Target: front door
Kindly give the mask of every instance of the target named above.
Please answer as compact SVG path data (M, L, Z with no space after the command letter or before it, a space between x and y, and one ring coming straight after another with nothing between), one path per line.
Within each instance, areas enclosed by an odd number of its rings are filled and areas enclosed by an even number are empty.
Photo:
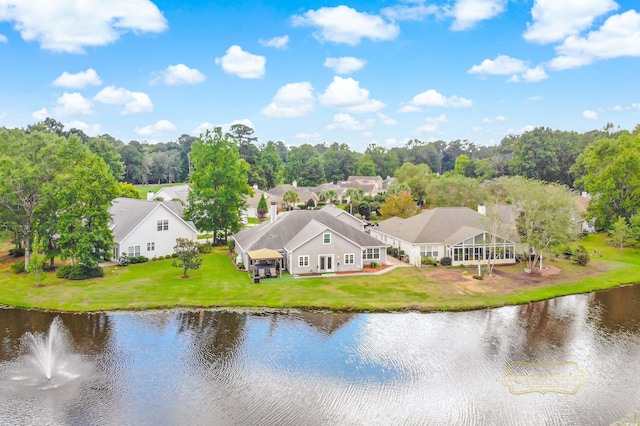
M325 272L333 272L333 255L320 255L319 258L319 271L320 273Z

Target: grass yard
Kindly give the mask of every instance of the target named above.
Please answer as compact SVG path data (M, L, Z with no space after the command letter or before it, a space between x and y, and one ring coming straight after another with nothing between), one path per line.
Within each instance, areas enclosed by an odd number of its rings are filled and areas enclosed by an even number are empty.
M147 193L150 191L156 193L161 189L167 187L173 186L184 185L184 183L170 183L172 184L140 185L136 185L136 188L140 194L140 198L144 200L147 199Z
M119 267L105 267L105 277L86 281L69 281L56 278L53 272L47 274L41 287L36 288L32 277L27 274L13 274L9 269L10 261L3 246L0 264L0 304L18 307L65 311L95 311L123 309L127 310L180 307L216 307L286 309L293 308L362 311L409 310L433 311L438 310L463 310L523 303L574 293L582 293L629 283L640 283L640 250L624 249L621 258L615 248L606 247L602 236L590 236L580 242L591 254L595 250L602 256L592 256L592 262L584 268L564 259L545 262L555 275L524 274L522 265L499 268L495 276L481 281L470 278L478 268L469 268L466 274L459 268L398 268L384 274L367 276L347 275L313 278L295 278L286 273L282 278L264 279L256 285L246 272L236 271L226 255L226 248L220 247L203 256L202 269L190 272L189 279L181 278L182 269L171 267L171 259Z

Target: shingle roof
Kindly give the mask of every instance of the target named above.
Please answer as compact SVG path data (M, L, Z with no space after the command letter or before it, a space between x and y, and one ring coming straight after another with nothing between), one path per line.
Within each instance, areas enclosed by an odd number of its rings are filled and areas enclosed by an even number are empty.
M310 238L320 229L330 229L362 247L379 247L385 245L360 229L351 225L329 213L323 210L294 210L279 218L273 223L267 222L252 228L244 229L234 236L236 243L245 251L266 248L277 250L287 247L294 243Z
M112 217L111 226L115 243L119 243L124 238L146 217L153 211L158 208L165 208L170 211L182 220L184 209L182 204L178 201L163 201L163 202L152 200L151 201L145 200L126 198L121 197L113 200L112 205L109 210ZM184 222L198 232L192 222Z
M413 243L445 243L450 244L458 242L484 231L488 228L483 223L484 216L473 210L466 207L439 207L405 219L395 217L380 222L376 230L401 240Z
M188 184L183 185L167 186L158 191L154 196L154 198L158 197L158 193L165 201L174 200L180 200L183 202L187 202L188 195L190 188ZM162 196L161 192L167 195L166 196Z

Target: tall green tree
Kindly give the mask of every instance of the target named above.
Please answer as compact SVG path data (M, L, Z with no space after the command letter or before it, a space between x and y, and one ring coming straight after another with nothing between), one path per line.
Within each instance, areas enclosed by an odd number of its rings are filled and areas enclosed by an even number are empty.
M104 137L97 137L93 138L88 138L86 144L91 151L92 152L104 160L109 167L110 172L117 181L121 181L125 174L125 165L121 158L117 143L110 140Z
M45 187L48 199L48 205L54 207L49 211L55 211L54 217L49 217L48 221L55 223L54 229L59 237L58 244L63 258L70 258L73 264L77 263L93 269L110 254L113 244L113 237L109 227L111 219L109 211L112 201L118 194L118 187L112 171L102 158L93 153L74 135L59 145L55 163L55 176Z
M339 144L334 141L322 155L325 174L325 181L335 183L338 181L343 181L348 179L348 177L357 174L357 167L358 155L350 149L347 144Z
M259 187L265 190L267 190L275 187L282 183L284 172L284 164L278 152L277 145L272 140L261 146L260 153L257 165L255 166L256 172L256 182Z
M8 130L0 127L0 206L10 217L15 226L19 231L19 239L24 242L25 252L25 267L28 271L32 249L31 246L38 224L47 193L44 189L46 184L52 180L54 172L51 161L56 155L56 146L65 139L54 134L38 131L27 132L17 129Z
M296 203L300 201L298 194L293 190L289 189L283 195L283 202L287 203L288 209L290 210Z
M434 176L431 172L428 165L426 164L415 165L409 162L402 165L397 171L395 176L399 185L407 185L418 203L422 206L428 183Z
M396 216L403 218L407 218L415 215L417 208L414 198L410 192L402 191L395 194L389 195L384 203L383 202L380 208L380 212L384 218L388 218Z
M619 252L619 256L622 256L622 249L625 247L634 245L637 241L634 237L633 232L627 221L624 217L619 217L617 221L613 225L609 232L610 237L608 242L618 248Z
M424 191L424 204L431 208L436 207L460 207L465 206L473 209L477 208L478 204L484 202L484 196L482 188L477 180L472 178L469 178L456 174L447 173L443 176L435 177L429 181Z
M191 270L196 270L200 268L202 263L202 259L199 254L198 242L192 241L186 238L178 238L174 247L174 252L176 255L176 259L172 263L172 267L178 267L183 269L183 278L189 278L188 272Z
M185 214L188 219L192 220L199 230L213 232L215 244L219 241L219 233L223 234L225 239L228 235L239 231L241 227L241 212L246 206L246 196L252 194L252 189L248 184L248 172L250 167L247 162L240 158L237 144L227 136L223 136L220 127L212 131L208 131L192 144L190 157L192 169L190 174L191 190L188 197L188 204Z
M575 171L581 170L582 177L576 180L576 186L583 188L593 195L588 210L589 215L596 218L596 226L601 229L609 229L619 216L628 219L640 210L640 131L632 133L624 133L615 138L603 138L591 143L578 158L574 167Z
M304 144L298 147L291 147L287 154L287 161L285 167L285 182L290 183L296 181L299 186L306 187L315 186L324 183L325 177L324 169L321 156L313 146L309 144Z

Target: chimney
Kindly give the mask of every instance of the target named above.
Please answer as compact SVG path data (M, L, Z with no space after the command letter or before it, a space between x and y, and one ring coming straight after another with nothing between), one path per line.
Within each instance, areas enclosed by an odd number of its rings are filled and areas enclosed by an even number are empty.
M148 191L147 194L147 200L153 200L155 193L152 191Z
M277 217L277 204L275 201L271 201L273 202L270 202L270 223L274 223L276 221Z
M479 204L477 209L478 213L482 215L486 215L486 206L483 204Z

